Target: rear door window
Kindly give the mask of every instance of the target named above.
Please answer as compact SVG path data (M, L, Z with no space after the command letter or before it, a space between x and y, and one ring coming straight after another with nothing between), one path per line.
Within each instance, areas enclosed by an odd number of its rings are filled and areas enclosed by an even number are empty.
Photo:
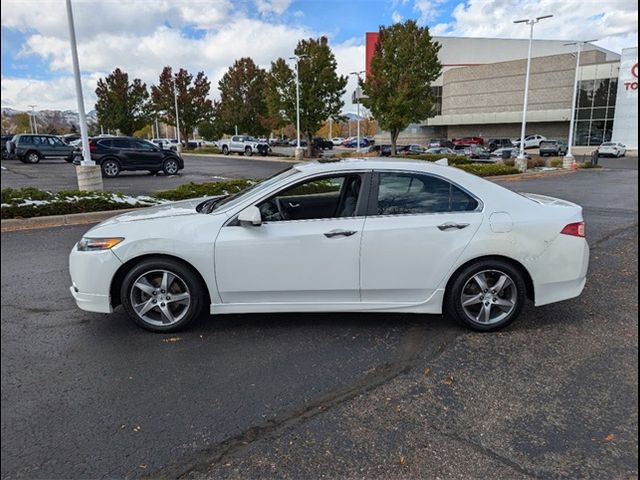
M112 147L114 148L127 149L131 148L130 144L128 139L118 138L114 138L116 139L112 139Z
M472 211L478 208L480 202L456 186L443 179L425 174L413 173L379 172L377 203L374 215L381 215L429 214L451 212Z

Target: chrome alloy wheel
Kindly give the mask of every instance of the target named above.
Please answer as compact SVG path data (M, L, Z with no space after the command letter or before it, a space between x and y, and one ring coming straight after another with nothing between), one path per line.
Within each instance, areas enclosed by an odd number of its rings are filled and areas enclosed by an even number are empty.
M131 305L139 318L150 325L167 327L178 322L188 313L191 302L191 295L187 286L183 279L168 270L153 270L144 273L137 278L131 287L130 298Z
M117 164L116 163L112 161L107 161L103 166L103 170L106 175L110 177L116 176L119 172L119 168Z
M176 161L174 160L167 160L164 167L165 172L169 175L173 175L177 173L178 171L178 165Z
M490 325L500 322L509 316L516 309L518 294L516 284L507 273L496 270L485 270L475 274L467 281L462 290L460 301L464 312L470 320L481 324Z

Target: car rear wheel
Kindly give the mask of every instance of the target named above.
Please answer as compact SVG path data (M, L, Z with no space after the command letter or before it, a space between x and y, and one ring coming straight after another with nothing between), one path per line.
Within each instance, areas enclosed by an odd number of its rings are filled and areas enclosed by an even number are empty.
M177 261L169 259L150 259L142 262L131 269L124 278L120 292L121 302L125 310L131 319L141 327L154 332L164 333L176 331L183 328L201 314L205 301L205 287L194 272L188 267Z
M251 148L252 147L246 147L244 151L245 156L252 156L253 152Z
M470 265L457 274L446 295L446 309L448 314L472 329L484 332L493 331L503 328L515 320L520 313L526 300L526 285L520 271L509 263L501 260L484 260Z
M179 170L179 166L177 160L173 159L168 159L164 161L163 166L163 170L166 175L175 175L177 174Z
M36 164L40 162L41 158L41 154L39 152L35 151L29 151L25 156L26 163Z
M222 148L222 153L225 155L229 155L229 149L225 144Z
M118 176L121 170L120 164L116 160L108 159L103 162L101 166L102 171L104 176L111 178Z

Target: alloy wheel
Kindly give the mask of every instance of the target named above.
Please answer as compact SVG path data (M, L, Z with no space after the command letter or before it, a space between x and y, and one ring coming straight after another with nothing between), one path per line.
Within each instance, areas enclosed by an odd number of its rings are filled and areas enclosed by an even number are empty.
M174 273L167 270L153 270L144 273L137 278L131 287L130 298L131 306L140 319L149 325L165 327L178 323L189 311L191 303L191 294L184 280Z
M116 163L112 161L109 161L104 164L103 165L103 170L105 174L109 177L113 177L118 175L119 171L119 167Z
M491 325L501 322L511 314L516 308L518 295L516 284L508 274L498 270L484 270L475 274L467 281L462 289L460 300L464 313L471 321L485 325Z
M164 170L168 175L173 175L177 173L178 171L178 165L176 161L172 160L165 161Z

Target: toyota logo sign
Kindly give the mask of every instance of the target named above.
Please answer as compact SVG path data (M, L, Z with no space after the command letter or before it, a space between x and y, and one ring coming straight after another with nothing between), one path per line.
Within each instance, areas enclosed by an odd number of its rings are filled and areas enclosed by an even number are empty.
M633 78L634 76L636 80L633 80L628 82L624 82L624 86L625 90L630 91L637 91L638 87L638 80L637 82L638 74L638 63L636 62L631 68L631 74Z

